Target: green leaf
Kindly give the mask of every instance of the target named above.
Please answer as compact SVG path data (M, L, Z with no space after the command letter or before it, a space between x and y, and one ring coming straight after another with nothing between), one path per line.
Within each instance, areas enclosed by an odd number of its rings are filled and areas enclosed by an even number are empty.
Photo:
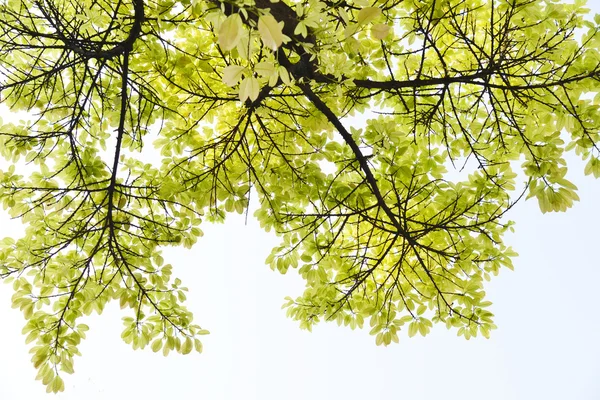
M61 361L61 370L69 374L73 374L74 373L73 364L71 360L70 359L66 359Z
M64 383L61 377L59 376L55 376L52 380L52 381L48 383L47 390L48 393L56 393L64 391Z
M203 350L203 346L200 340L196 339L194 339L194 345L196 352L201 353L202 353Z
M408 336L411 337L415 336L416 334L419 330L419 323L416 321L414 321L409 324L408 332Z
M151 345L151 350L156 353L157 352L162 348L163 344L161 339L157 339L153 341Z
M181 347L181 353L184 354L189 354L193 349L194 348L194 344L191 338L190 337L186 337L182 346Z

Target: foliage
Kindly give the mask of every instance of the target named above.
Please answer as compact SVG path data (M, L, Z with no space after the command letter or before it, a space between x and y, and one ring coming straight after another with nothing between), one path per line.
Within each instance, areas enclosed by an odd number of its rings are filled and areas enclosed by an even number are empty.
M516 167L526 174L525 192L538 200L542 212L566 210L578 199L575 186L566 179L565 151L573 151L587 161L585 173L600 177L598 82L600 76L598 19L589 22L583 3L567 4L551 0L224 0L0 0L0 100L14 111L28 111L24 121L0 123L0 154L13 165L0 174L0 201L10 214L27 225L25 237L3 239L0 250L0 275L14 287L13 305L24 313L26 341L34 343L32 360L49 392L64 390L59 371L73 373L73 356L88 327L80 320L114 300L129 311L122 337L134 347L185 353L203 348L198 336L205 334L184 305L186 290L160 255L164 245L191 247L202 234L201 223L223 221L228 212L247 213L251 195L258 197L256 216L265 230L274 230L282 239L266 262L282 273L294 267L306 281L305 293L286 302L287 314L308 329L321 320L333 320L353 328L369 324L378 344L397 343L399 330L426 335L434 323L442 323L467 339L495 328L483 284L510 262L515 253L501 241L510 224L503 216L519 197ZM476 166L466 179L452 179L450 174L470 163ZM348 117L364 114L370 119L354 127ZM35 171L26 176L16 173L25 160ZM151 142L161 157L148 157Z

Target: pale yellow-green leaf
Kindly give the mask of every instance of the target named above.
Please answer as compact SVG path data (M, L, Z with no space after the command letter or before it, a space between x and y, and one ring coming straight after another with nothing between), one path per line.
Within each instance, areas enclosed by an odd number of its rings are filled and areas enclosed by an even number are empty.
M55 376L54 380L52 382L51 387L51 391L54 393L56 393L64 391L64 382L60 376Z
M384 24L374 24L371 28L371 32L372 36L376 39L381 40L385 39L389 34L391 30L391 26Z
M153 352L157 352L161 349L162 345L162 340L160 339L155 339L151 345L151 349Z
M414 321L409 324L408 332L408 336L411 337L415 336L419 329L419 325L418 322Z
M338 10L338 14L342 19L346 25L349 23L349 17L345 9L343 8L339 8Z
M274 63L270 62L258 62L254 67L254 69L260 76L265 77L270 77L277 74L277 69Z
M386 347L387 346L391 343L392 337L391 333L392 332L388 331L383 334L383 343Z
M429 327L427 326L423 323L418 323L418 329L419 333L423 336L427 336L426 335L429 331Z
M347 39L354 35L357 32L358 28L358 24L355 24L351 23L347 25L344 31L344 39Z
M242 102L249 98L252 102L257 99L260 91L259 81L253 76L243 79L240 84L239 93L239 98Z
M184 342L181 347L181 353L184 354L189 354L193 349L194 348L194 344L191 338L190 337L186 337Z
M239 81L242 77L245 70L245 67L238 65L228 65L223 71L223 75L222 79L223 83L231 87L235 86Z
M485 326L481 326L480 329L480 331L485 338L489 339L490 337L490 333L489 328L488 328Z
M270 76L269 79L268 85L272 87L276 86L279 79L279 74L277 73Z
M258 30L260 34L262 40L266 47L267 47L274 51L281 46L285 38L285 36L282 31L284 24L283 22L278 22L272 15L268 14L259 17L258 24Z
M279 66L278 69L278 74L284 84L289 85L291 85L291 79L290 75L285 67L281 66Z
M218 41L219 45L222 49L227 51L231 50L236 47L242 36L243 31L242 20L238 14L233 14L228 17L222 23L219 29L218 36Z
M70 359L66 359L61 361L61 370L69 374L73 374L74 373L73 364L71 360Z
M251 39L250 35L242 35L241 39L236 47L237 52L239 57L243 59L250 59L254 51L257 46L256 41Z
M194 347L197 353L202 353L203 350L203 346L202 342L198 339L194 339Z
M305 38L307 37L308 33L308 31L306 25L303 21L299 21L294 31L294 34L299 35L300 35Z
M377 7L363 7L359 12L357 18L357 25L361 26L362 25L366 24L373 21L374 20L380 15L381 15L381 9Z

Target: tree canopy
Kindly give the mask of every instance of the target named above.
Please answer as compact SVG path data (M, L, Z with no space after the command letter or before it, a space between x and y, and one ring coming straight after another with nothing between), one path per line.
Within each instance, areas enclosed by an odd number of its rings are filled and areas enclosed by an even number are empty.
M434 323L442 323L467 339L495 328L483 284L503 268L511 268L515 253L503 243L503 234L513 226L505 214L523 195L536 198L542 212L567 210L578 199L575 186L566 179L565 153L571 151L587 162L584 173L600 177L600 79L600 18L590 19L582 1L569 4L552 0L117 0L0 0L0 101L14 111L27 111L22 121L0 121L0 153L12 165L0 173L0 198L4 209L27 225L24 238L4 238L0 245L0 276L14 287L13 306L24 312L26 341L33 342L32 361L49 392L65 389L60 372L73 373L73 359L88 328L81 319L115 300L126 310L122 338L136 348L186 353L203 350L199 337L209 332L197 325L184 303L186 289L160 254L165 245L191 247L202 235L202 223L223 221L228 213L248 213L250 205L262 227L279 235L282 243L266 258L269 265L283 274L293 267L307 281L301 297L286 299L287 314L308 329L323 319L356 328L369 325L378 345L399 341L399 332L427 335ZM467 167L469 175L457 178L452 172ZM31 174L19 175L26 162Z

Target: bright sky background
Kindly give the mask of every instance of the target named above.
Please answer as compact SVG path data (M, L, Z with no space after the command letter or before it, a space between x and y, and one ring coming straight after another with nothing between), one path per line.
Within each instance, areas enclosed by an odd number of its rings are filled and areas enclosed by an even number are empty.
M150 400L173 398L219 400L356 400L363 399L460 400L565 400L596 400L600 398L600 320L598 316L600 224L600 181L583 175L583 164L571 158L569 178L579 187L581 201L566 213L541 215L535 200L520 203L508 216L517 222L516 232L506 239L521 254L515 261L515 271L504 270L487 287L498 327L489 340L478 338L467 341L442 326L435 326L430 336L409 338L402 332L399 344L378 348L367 331L353 331L330 323L317 326L312 333L300 330L280 308L284 296L301 294L303 283L293 270L284 276L270 270L263 262L278 238L263 232L251 217L246 226L243 217L230 217L225 225L203 225L205 235L192 250L166 249L164 258L174 265L174 273L189 287L188 304L199 324L212 332L204 338L204 353L184 356L172 353L166 358L149 350L134 351L120 339L122 312L115 303L101 316L92 316L83 321L91 327L80 349L83 355L75 359L75 375L65 377L66 392L56 395L46 395L44 386L34 379L36 374L20 331L24 323L21 313L10 308L11 286L0 284L0 316L4 326L0 331L0 400L60 399L81 400L136 398ZM0 236L18 235L20 224L0 212ZM600 0L590 6L600 13Z

